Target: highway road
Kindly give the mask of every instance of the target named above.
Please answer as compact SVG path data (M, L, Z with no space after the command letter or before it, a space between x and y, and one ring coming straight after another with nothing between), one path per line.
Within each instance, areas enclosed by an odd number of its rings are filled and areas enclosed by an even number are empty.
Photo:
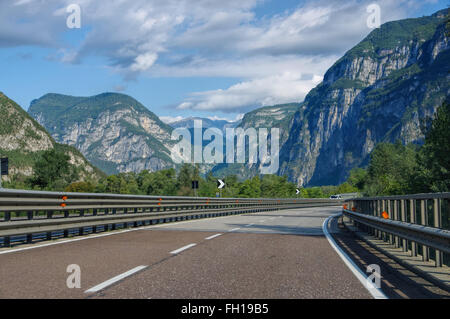
M157 225L26 245L0 250L0 298L142 298L147 299L176 298L374 298L371 294L345 263L324 235L322 228L326 219L340 211L339 207L316 207L220 217ZM67 287L67 278L73 274L66 271L69 265L79 265L80 286L72 288ZM329 231L338 242L346 243L334 218L328 225ZM347 249L357 251L356 245L347 244ZM401 296L394 293L394 297L409 297L408 292ZM396 289L389 286L392 293Z

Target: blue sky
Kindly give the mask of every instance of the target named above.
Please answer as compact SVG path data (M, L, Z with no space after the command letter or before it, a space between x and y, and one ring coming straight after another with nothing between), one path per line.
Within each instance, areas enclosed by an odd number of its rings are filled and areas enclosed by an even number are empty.
M89 96L105 92L119 92L131 95L164 119L192 116L203 116L233 119L243 113L264 105L301 101L311 88L319 84L324 73L338 58L372 31L367 25L367 6L373 3L379 4L381 22L426 15L447 7L448 1L417 1L413 0L393 1L303 1L285 0L281 1L261 0L135 0L124 3L118 0L105 1L81 0L13 0L0 2L0 90L27 109L32 100L50 92L80 96ZM65 23L69 14L65 9L73 2L81 7L81 29L69 29Z

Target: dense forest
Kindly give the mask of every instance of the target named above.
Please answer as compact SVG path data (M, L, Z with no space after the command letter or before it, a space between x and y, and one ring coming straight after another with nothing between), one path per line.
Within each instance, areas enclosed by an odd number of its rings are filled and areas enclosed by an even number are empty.
M438 110L434 118L423 124L427 132L425 142L422 146L412 144L408 145L385 143L379 143L372 152L369 164L366 168L356 168L351 171L348 180L339 186L323 186L300 189L300 194L296 195L296 185L288 181L287 176L264 175L241 181L235 174L222 178L227 185L220 193L221 197L264 198L287 198L291 197L322 198L337 194L357 192L365 196L394 195L433 192L450 192L450 104L447 100ZM155 172L143 171L139 173L122 173L105 177L98 180L78 182L79 174L69 163L70 158L62 150L52 149L41 154L34 162L32 177L15 176L11 181L2 183L5 188L12 188L77 192L87 192L129 194L177 196L192 196L215 197L219 191L217 187L217 178L210 173L202 177L197 166L184 164L178 171L172 168ZM194 192L191 186L193 180L199 180L199 189Z

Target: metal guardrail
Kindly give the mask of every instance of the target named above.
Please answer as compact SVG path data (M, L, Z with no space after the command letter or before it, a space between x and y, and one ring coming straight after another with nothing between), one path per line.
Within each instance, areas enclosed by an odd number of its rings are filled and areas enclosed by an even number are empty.
M350 199L345 201L343 214L353 220L357 227L363 228L371 234L380 239L387 241L406 252L410 252L412 257L421 255L423 261L430 261L430 248L434 250L434 259L436 267L441 267L443 263L443 253L450 254L450 233L448 229L450 225L450 193L435 193L433 194L423 194Z
M93 232L113 230L120 228L135 227L152 224L197 218L215 217L234 214L250 213L283 209L322 206L333 206L342 204L342 200L318 199L273 199L221 198L158 196L121 195L89 193L66 193L0 189L0 238L3 238L3 246L10 246L12 237L22 236L24 242L31 243L35 238L51 239L57 236L67 237L72 234L82 235L88 232Z

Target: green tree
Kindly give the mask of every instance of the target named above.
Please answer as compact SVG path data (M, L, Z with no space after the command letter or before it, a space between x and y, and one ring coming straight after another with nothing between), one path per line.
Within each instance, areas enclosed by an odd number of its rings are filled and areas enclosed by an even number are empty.
M91 182L87 182L81 181L83 182L75 182L66 187L64 191L67 192L75 192L88 193L92 193L95 191L95 187Z
M450 192L450 104L448 100L439 107L433 120L430 128L426 135L425 143L417 155L417 161L419 164L417 174L413 175L412 181L415 192Z
M251 179L246 180L241 184L239 192L239 197L248 198L259 198L261 194L261 181L259 177L260 176L256 176Z
M29 181L33 188L38 188L52 190L62 190L70 183L78 179L78 172L77 168L69 163L70 156L54 149L51 149L42 153L34 163L33 168L33 176Z
M347 181L350 185L356 188L361 191L363 190L367 179L367 170L366 170L362 168L355 168L350 171L350 175Z
M417 172L417 163L416 158L417 150L417 146L412 145L405 146L398 142L396 144L384 143L379 143L372 152L370 162L367 171L367 177L364 192L368 196L389 195L395 195L406 194L410 192L412 188L411 181L411 177Z

